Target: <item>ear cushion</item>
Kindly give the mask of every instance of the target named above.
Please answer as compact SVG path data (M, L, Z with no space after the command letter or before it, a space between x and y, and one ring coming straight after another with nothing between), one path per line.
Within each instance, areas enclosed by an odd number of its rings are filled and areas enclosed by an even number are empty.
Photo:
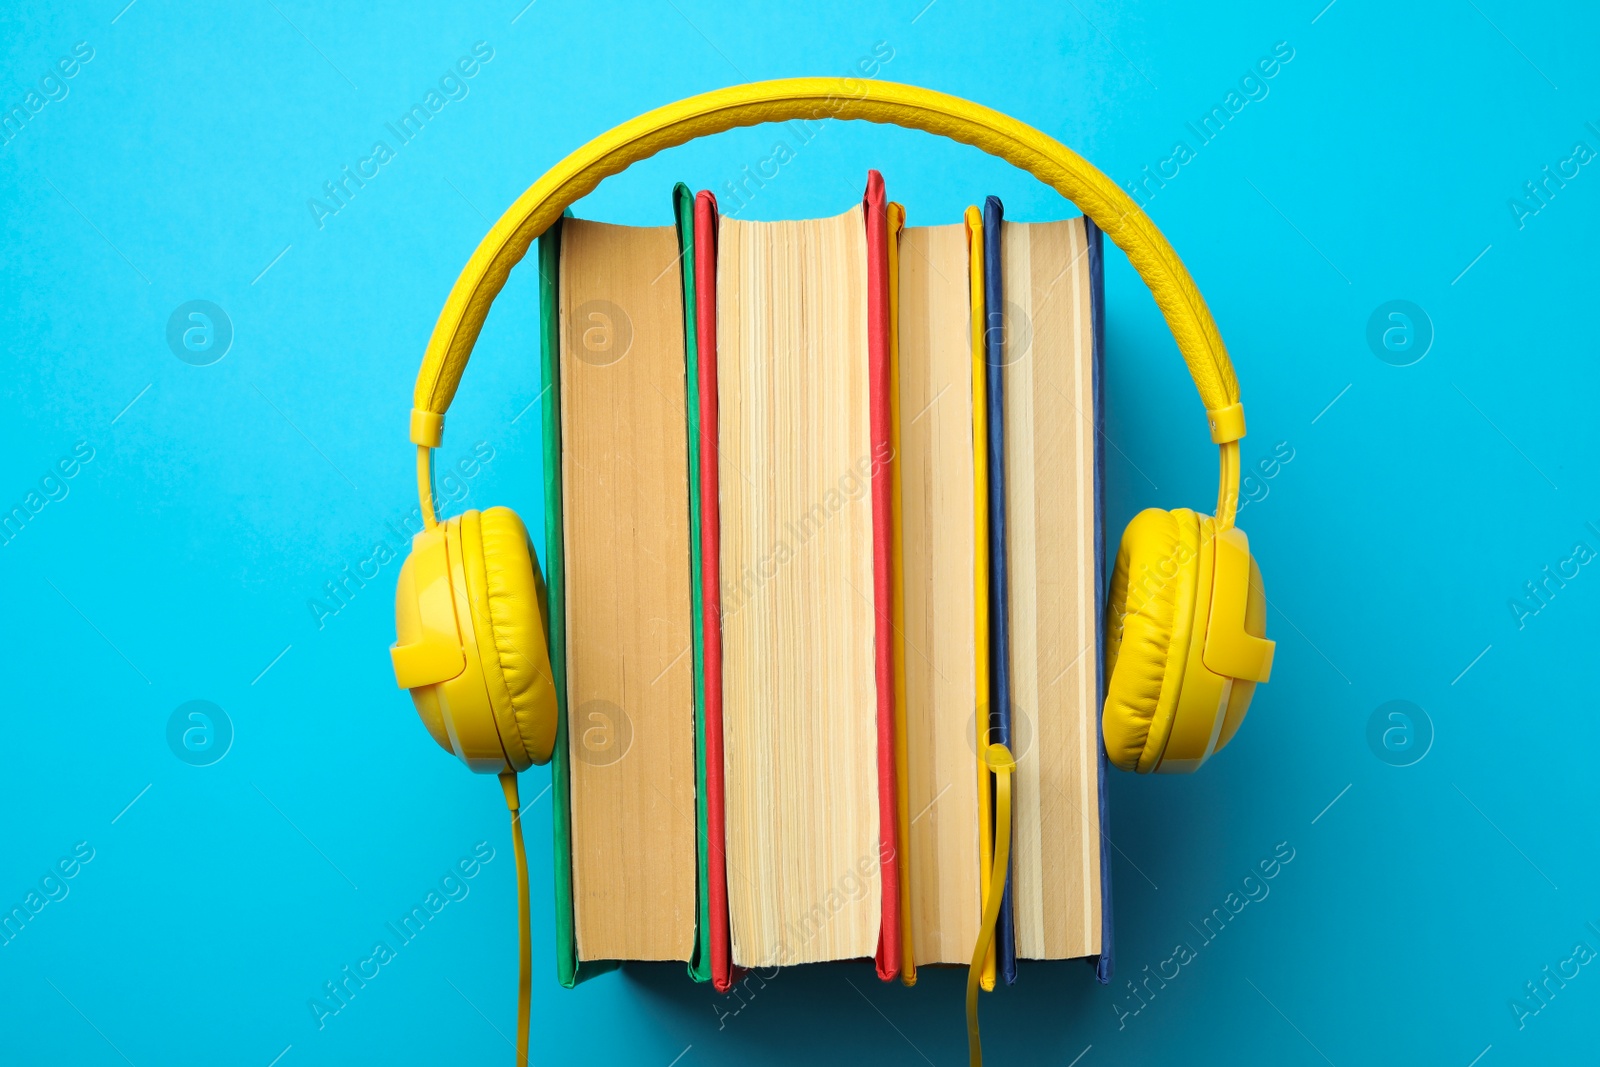
M554 743L555 715L554 688L531 548L524 524L512 510L496 506L483 512L469 511L461 515L464 567L486 684L508 760L518 770L547 761Z
M1106 658L1107 694L1101 722L1108 758L1117 768L1144 773L1154 769L1164 751L1173 724L1196 613L1201 538L1209 535L1211 520L1187 509L1172 510L1148 509L1134 517L1124 534L1115 563L1107 611Z

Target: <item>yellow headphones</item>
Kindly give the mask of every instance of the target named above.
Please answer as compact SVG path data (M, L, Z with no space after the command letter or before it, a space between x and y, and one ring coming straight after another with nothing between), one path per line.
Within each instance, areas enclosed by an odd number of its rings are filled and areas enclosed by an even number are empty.
M535 239L602 180L666 148L739 127L798 119L857 119L922 130L972 145L1029 172L1078 206L1126 255L1156 299L1206 406L1212 439L1220 448L1219 497L1215 519L1185 509L1144 511L1131 522L1118 551L1108 605L1103 731L1109 759L1124 770L1192 771L1233 737L1258 683L1269 678L1274 644L1264 638L1265 598L1245 535L1233 525L1240 482L1239 440L1246 431L1236 376L1207 307L1168 241L1122 189L1074 152L1017 120L964 100L913 86L843 78L776 80L719 90L662 107L616 127L568 155L522 194L485 236L456 281L430 339L415 388L409 435L417 447L418 490L425 523L399 576L394 668L433 738L476 771L500 774L509 806L516 812L515 772L550 758L558 713L548 656L544 598L525 529L514 513L499 507L437 522L431 491L431 450L441 443L444 418L492 302ZM529 980L526 870L520 831L514 835L522 888L522 994L518 1052L525 1062Z

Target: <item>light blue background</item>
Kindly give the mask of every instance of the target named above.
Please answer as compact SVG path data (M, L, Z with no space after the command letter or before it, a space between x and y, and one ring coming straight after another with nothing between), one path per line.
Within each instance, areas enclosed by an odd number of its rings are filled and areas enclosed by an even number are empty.
M82 40L95 56L0 152L5 373L0 393L0 509L10 510L81 440L95 456L0 552L7 676L0 904L14 906L81 840L95 857L0 954L0 1061L116 1064L505 1062L514 1025L514 880L500 794L433 748L389 673L394 563L319 627L308 603L416 504L405 423L417 361L453 279L492 220L547 167L589 138L651 107L736 81L847 72L881 40L894 50L881 76L956 93L1012 114L1073 146L1121 183L1156 164L1282 40L1295 57L1149 204L1207 295L1245 386L1251 464L1285 441L1294 453L1242 514L1268 583L1277 667L1234 745L1197 777L1111 781L1119 978L1102 989L1083 965L1025 966L1020 983L982 1002L994 1062L1519 1063L1594 1056L1600 968L1586 966L1520 1027L1511 1002L1584 943L1600 950L1595 752L1600 569L1586 565L1521 626L1509 603L1582 542L1597 550L1594 292L1600 172L1587 165L1521 226L1507 202L1583 142L1600 151L1596 16L1576 4L1448 3L1024 4L1005 16L966 0L818 4L791 16L677 0L589 8L571 2L368 5L103 0L0 15L6 108ZM676 966L638 968L564 992L553 981L548 795L527 818L535 903L537 1062L806 1063L839 1056L897 1063L963 1062L962 973L925 971L917 989L880 985L864 965L791 969L743 1003L690 983ZM1107 530L1147 505L1212 507L1215 453L1163 322L1119 252L1107 265ZM991 192L1020 220L1071 213L1052 193L972 150L913 133L833 123L761 192L748 217L805 217L843 210L875 165L916 222L948 221ZM510 504L540 528L535 285L526 266L497 303L450 419L443 459L487 441L495 456L467 485L466 505ZM675 149L604 185L578 213L615 221L666 224L671 182L714 188L770 154L774 131L758 128ZM306 204L480 40L495 51L457 99L320 230ZM483 840L496 858L320 1032L308 1003ZM1283 841L1295 859L1136 1016L1124 981L1156 966ZM168 315L193 298L225 307L235 331L231 352L207 368L181 363L165 342ZM1369 315L1392 298L1424 307L1436 335L1426 359L1401 369L1379 360L1365 340ZM223 707L236 737L215 766L189 767L167 747L168 716L194 698ZM1373 710L1397 698L1424 708L1436 737L1421 763L1391 767L1366 741Z

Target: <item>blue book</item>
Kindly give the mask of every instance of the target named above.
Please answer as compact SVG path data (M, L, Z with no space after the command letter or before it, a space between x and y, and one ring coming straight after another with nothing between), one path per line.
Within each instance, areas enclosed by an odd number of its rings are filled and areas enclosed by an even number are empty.
M1105 782L1107 766L1101 729L1104 688L1102 641L1106 592L1102 444L1103 257L1101 231L1085 218L1034 224L1006 223L1001 201L991 196L984 205L984 377L986 389L989 547L990 736L1010 747L1019 764L1014 783L1011 856L996 931L998 972L1014 984L1018 959L1087 959L1102 983L1110 981L1112 940Z
M989 196L984 204L986 385L988 409L988 450L991 613L990 617L991 692L989 724L992 741L1013 747L1013 723L1010 684L1008 568L1007 563L1004 411L1003 390L1006 328L1002 260L1003 205L997 197ZM1013 878L1008 870L996 931L998 969L1008 985L1016 981L1016 945L1013 908Z
M1105 634L1105 610L1109 579L1105 553L1104 516L1104 380L1103 376L1104 320L1103 235L1099 227L1086 216L1087 254L1091 291L1092 341L1092 379L1094 442L1094 471L1093 504L1096 517L1094 538L1095 596L1095 624L1097 633ZM1101 954L1090 958L1100 984L1109 984L1113 969L1113 933L1107 782L1108 763L1100 715L1095 716L1101 743L1098 752L1098 816L1100 828L1101 914ZM1106 692L1104 656L1097 656L1094 665L1096 676L1096 707L1104 707Z

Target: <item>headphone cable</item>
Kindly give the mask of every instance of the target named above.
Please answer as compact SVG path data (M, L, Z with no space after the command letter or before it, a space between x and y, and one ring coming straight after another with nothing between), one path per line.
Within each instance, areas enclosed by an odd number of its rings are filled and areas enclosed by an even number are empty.
M979 934L969 971L966 994L966 1008L970 1063L972 1067L982 1067L982 1054L977 1005L980 976L993 939L1008 868L1011 833L1012 775L1016 766L1008 747L997 743L989 746L983 758L994 774L996 790L995 803L993 870L983 908Z
M519 925L519 981L516 1067L526 1067L528 1060L528 1049L531 1006L531 946L530 893L525 846L520 825L520 808L516 772L503 771L499 776L511 818L512 839L518 883Z

